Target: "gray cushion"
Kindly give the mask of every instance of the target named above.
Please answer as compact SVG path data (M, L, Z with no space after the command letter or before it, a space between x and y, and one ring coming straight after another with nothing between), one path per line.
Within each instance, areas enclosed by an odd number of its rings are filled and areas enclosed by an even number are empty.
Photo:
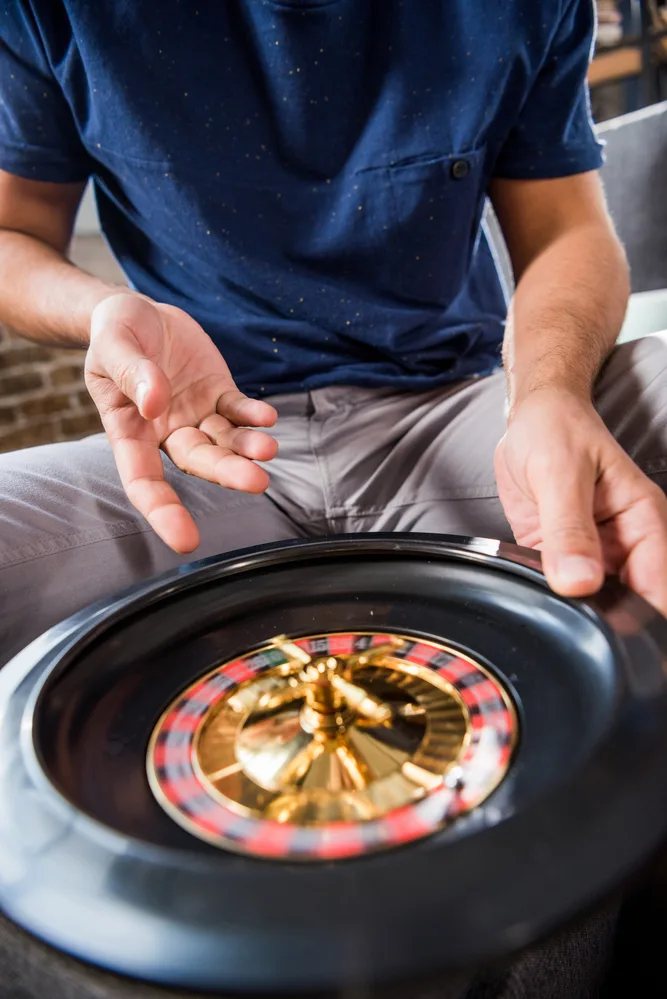
M667 101L647 109L606 122L598 127L599 134L605 141L607 158L602 174L611 213L627 252L631 268L633 293L667 288Z

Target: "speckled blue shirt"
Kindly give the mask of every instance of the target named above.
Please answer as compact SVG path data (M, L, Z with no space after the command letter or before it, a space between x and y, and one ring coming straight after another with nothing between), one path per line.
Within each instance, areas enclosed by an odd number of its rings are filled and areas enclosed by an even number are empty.
M0 168L25 177L62 183L93 177L103 231L133 286L154 298L184 308L201 323L222 351L240 387L256 396L336 384L426 389L451 380L489 373L498 364L507 307L481 218L491 177L547 178L596 169L602 157L591 127L585 79L594 28L593 0L94 0L0 0Z

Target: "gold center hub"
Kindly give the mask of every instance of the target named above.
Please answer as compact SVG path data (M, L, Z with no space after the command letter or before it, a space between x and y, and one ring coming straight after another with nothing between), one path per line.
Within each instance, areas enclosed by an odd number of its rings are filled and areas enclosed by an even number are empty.
M377 819L403 806L414 803L445 782L464 751L471 734L470 712L458 691L436 671L401 658L402 638L393 638L356 654L311 656L300 646L280 638L272 644L284 654L286 662L238 686L213 709L200 727L194 742L194 765L209 792L241 816L252 816L305 826Z

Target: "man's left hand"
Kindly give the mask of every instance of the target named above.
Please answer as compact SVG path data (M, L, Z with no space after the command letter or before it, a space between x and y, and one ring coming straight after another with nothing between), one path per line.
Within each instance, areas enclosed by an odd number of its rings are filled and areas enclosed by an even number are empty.
M551 587L563 596L578 597L594 594L602 584L605 574L615 574L661 612L667 615L667 500L661 490L643 474L612 436L590 402L559 388L536 389L516 406L506 434L496 450L496 474L501 502L518 544L541 550L545 574Z

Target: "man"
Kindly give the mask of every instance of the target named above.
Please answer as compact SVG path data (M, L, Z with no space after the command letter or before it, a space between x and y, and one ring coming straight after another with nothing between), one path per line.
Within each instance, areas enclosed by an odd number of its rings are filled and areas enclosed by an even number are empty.
M602 154L591 128L585 79L595 26L592 0L384 0L230 0L226 3L132 0L6 0L1 10L0 199L0 319L40 342L87 347L86 380L108 436L7 455L0 460L0 577L4 660L50 624L95 599L190 557L289 537L347 531L414 530L511 538L542 549L548 580L563 595L591 594L610 569L667 612L667 380L667 353L660 337L612 351L625 312L629 278L597 178ZM87 178L94 177L102 228L131 282L131 291L112 287L74 268L64 256ZM518 281L506 330L506 303L482 219L487 193L501 221ZM585 995L564 983L572 968L568 957L556 972L551 964L539 995ZM589 947L585 978L600 957Z

